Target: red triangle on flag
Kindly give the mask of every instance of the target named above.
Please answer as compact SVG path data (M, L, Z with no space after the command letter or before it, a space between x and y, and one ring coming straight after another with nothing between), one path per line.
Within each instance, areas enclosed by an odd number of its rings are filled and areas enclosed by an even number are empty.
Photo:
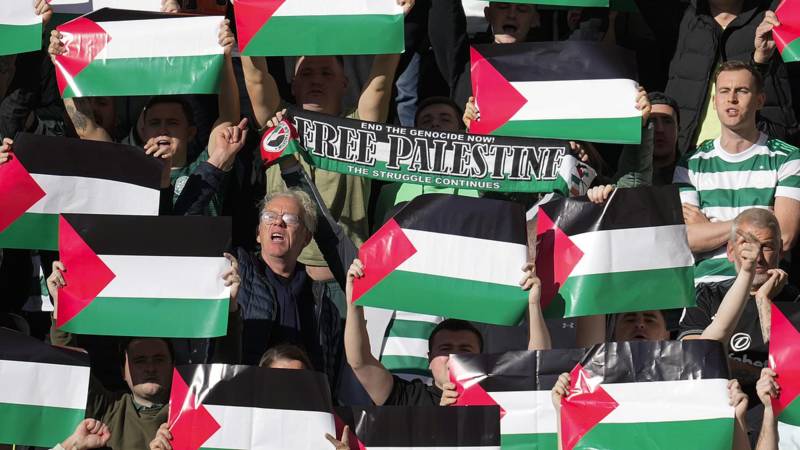
M201 403L197 403L196 393L190 388L177 370L173 368L173 378L170 396L168 425L173 438L171 442L173 450L197 450L222 427Z
M791 0L784 0L775 10L776 15L781 24L773 29L773 35L778 51L783 54L785 48L793 41L800 38L800 6L797 1Z
M390 219L359 248L359 258L364 264L364 276L354 280L353 293L353 302L356 302L359 298L387 276L405 261L417 252L414 246L394 219Z
M10 151L10 159L5 163L0 165L0 192L4 193L0 199L0 233L4 230L47 194L37 183L14 154Z
M601 384L591 379L590 375L584 370L581 364L577 364L571 372L570 392L567 396L562 398L560 414L563 450L571 450L590 430L620 405L602 388Z
M458 397L455 406L498 406L500 410L500 418L502 419L506 413L506 410L490 396L486 390L477 382L475 382L469 386L465 386L465 384L457 380L452 372L450 374L450 381L455 384Z
M56 324L59 328L72 319L94 300L101 291L114 279L115 275L90 247L86 243L64 217L59 216L59 251L60 259L66 270L63 275L66 285L58 290L57 320Z
M797 350L797 346L800 341L800 333L796 327L773 302L771 314L771 326L769 348L769 356L770 366L779 376L778 380L781 390L780 395L772 400L773 409L777 418L800 394L800 351Z
M555 297L561 287L584 255L583 251L561 230L541 207L537 215L537 234L536 271L542 285L542 294L541 298L542 308L546 309Z
M236 0L234 4L235 17L239 49L243 53L251 40L270 19L273 15L287 0Z
M519 91L511 85L501 73L474 48L470 47L471 65L471 80L473 93L477 108L482 112L479 120L472 121L469 128L469 133L484 134L490 134L510 120L528 101Z
M359 440L351 426L348 430L348 445L350 450L366 450L366 446ZM344 435L343 437L344 428L347 424L338 416L335 414L333 414L335 423L336 434L337 440L343 441Z
M92 62L112 39L105 30L93 21L84 17L80 17L55 28L62 33L65 45L66 53L56 56L55 61L57 82L59 90L62 95L70 84L74 84L74 78Z

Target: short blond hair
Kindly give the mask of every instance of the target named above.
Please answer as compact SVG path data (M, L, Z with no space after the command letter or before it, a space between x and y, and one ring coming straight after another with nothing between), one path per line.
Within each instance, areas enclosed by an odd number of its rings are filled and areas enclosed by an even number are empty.
M309 195L300 189L292 188L266 195L259 206L260 213L263 213L268 203L277 198L289 198L295 200L301 207L302 211L302 220L304 225L312 234L316 232L317 217L316 205Z
M733 221L731 229L730 241L735 243L738 231L741 225L746 224L762 229L770 229L773 233L775 239L774 243L779 244L782 242L780 226L778 221L773 212L768 209L762 208L749 208L740 213Z

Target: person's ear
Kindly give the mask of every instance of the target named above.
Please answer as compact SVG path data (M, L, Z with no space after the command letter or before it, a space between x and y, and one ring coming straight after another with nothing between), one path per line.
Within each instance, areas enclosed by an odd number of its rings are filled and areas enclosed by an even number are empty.
M731 240L729 240L726 246L726 251L728 260L731 262L735 262L735 242Z

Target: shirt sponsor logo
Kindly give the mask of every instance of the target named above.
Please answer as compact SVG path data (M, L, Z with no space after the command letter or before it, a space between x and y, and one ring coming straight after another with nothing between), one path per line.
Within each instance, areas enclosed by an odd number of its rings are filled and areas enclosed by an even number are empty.
M738 352L745 351L750 347L752 339L750 335L746 333L735 333L731 338L730 342L730 346L731 350Z

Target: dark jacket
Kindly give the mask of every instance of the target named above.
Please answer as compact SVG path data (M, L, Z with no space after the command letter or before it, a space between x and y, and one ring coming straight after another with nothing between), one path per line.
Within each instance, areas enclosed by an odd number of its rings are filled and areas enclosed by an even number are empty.
M743 10L725 30L717 23L710 12L707 0L693 0L684 8L676 1L656 0L637 0L640 10L659 39L675 41L675 50L670 66L666 94L677 100L680 110L680 123L678 145L681 155L694 148L694 143L705 107L710 99L708 95L710 86L717 65L728 60L751 62L754 49L755 30L764 18L764 12L775 7L769 0L745 0ZM792 106L790 82L786 68L776 50L770 62L756 66L765 78L766 104L759 116L759 128L776 138L784 140L796 130L797 122Z

